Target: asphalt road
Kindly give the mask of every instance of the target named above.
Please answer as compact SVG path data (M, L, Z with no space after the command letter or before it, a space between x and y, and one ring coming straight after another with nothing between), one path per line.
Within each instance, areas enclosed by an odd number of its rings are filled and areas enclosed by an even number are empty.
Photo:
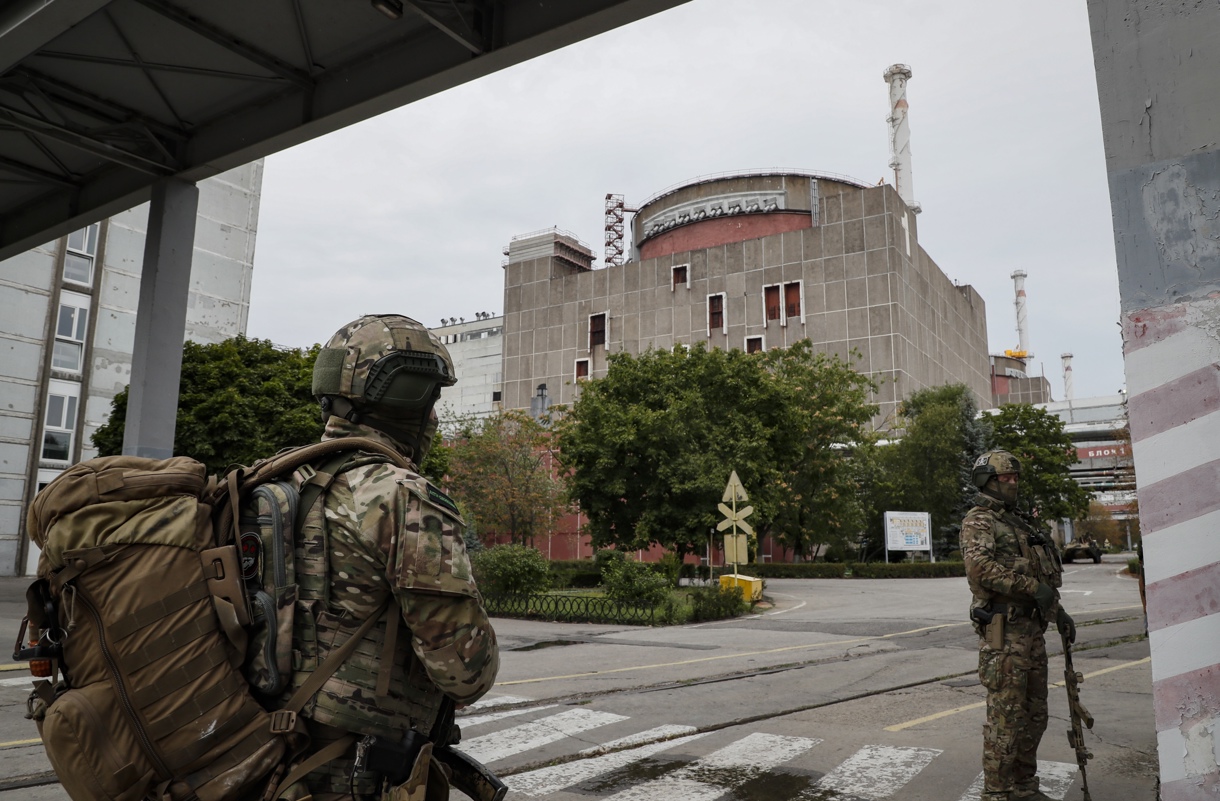
M655 628L495 620L503 652L499 683L485 700L461 713L465 748L506 778L515 798L649 800L875 799L961 801L978 797L984 693L976 678L976 639L964 619L969 598L964 579L852 580L769 580L766 592L774 605L749 618L683 627ZM1102 564L1067 565L1064 603L1080 625L1074 665L1087 676L1081 696L1098 721L1086 739L1095 756L1089 767L1089 785L1095 798L1156 799L1156 744L1148 653L1136 582L1121 573L1126 557L1106 557ZM0 746L4 753L0 799L66 799L59 786L13 787L19 776L40 777L48 768L31 724L21 718L27 687L15 671L0 674ZM1081 779L1066 740L1066 701L1062 687L1051 687L1051 722L1039 754L1044 790L1054 798L1081 799ZM22 582L0 580L0 630L15 632ZM1057 638L1051 644L1051 681L1061 681L1063 665Z

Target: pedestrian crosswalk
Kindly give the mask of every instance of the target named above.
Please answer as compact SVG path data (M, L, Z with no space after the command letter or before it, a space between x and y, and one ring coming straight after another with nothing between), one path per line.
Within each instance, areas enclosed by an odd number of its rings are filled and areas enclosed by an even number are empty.
M768 797L796 798L802 801L879 801L887 799L901 800L903 791L944 753L942 749L866 743L829 769L818 759L820 739L756 731L736 736L729 730L702 733L685 724L664 724L621 735L631 725L631 717L582 707L555 710L558 705L528 706L530 699L502 696L481 701L459 719L464 733L461 749L493 769L511 757L528 757L540 748L539 761L565 757L560 763L504 776L512 801L568 797L614 801L718 801L741 796L746 785L766 781L768 776L788 776L783 793L763 793ZM1063 799L1076 779L1076 764L1042 761L1038 763L1042 791L1052 799ZM938 797L978 801L982 788L982 774L955 776L956 790L937 774ZM513 717L531 715L534 719L516 724Z

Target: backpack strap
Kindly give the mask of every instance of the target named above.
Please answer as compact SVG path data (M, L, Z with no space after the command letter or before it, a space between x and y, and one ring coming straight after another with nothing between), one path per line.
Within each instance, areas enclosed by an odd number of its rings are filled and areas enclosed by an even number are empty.
M294 693L282 708L272 713L271 732L276 733L286 733L296 730L298 723L297 715L307 703L333 675L347 658L353 654L359 644L385 613L399 615L392 594L381 604L341 646L330 653L327 658ZM356 741L353 735L334 742L294 767L269 796L274 799L282 788L286 788L320 766L342 755Z

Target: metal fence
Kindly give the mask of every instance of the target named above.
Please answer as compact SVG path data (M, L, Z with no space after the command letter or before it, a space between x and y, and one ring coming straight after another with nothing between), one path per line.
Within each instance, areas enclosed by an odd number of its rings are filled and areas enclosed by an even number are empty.
M564 622L579 622L652 625L655 621L657 607L649 605L624 604L608 598L578 595L524 594L488 595L483 598L488 614L505 617L512 617Z

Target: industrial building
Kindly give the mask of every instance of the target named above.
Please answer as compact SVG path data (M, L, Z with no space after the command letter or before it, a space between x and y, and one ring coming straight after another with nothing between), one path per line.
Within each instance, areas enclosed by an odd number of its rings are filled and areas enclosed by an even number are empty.
M914 209L889 185L869 186L841 176L788 170L723 175L700 179L663 191L640 206L632 222L632 259L593 270L594 252L568 233L554 229L512 239L505 268L503 402L507 410L576 400L580 378L605 375L608 354L704 343L710 347L766 350L810 339L815 349L847 360L878 381L879 425L889 421L901 399L921 388L959 382L970 388L980 408L990 405L985 304L973 287L953 283L920 245Z
M440 326L432 329L445 345L453 362L458 383L444 391L438 406L442 429L460 419L469 416L485 416L501 409L501 395L504 317L477 311L471 321L461 317L442 318Z
M24 513L36 492L71 464L97 455L89 438L109 418L112 398L130 382L149 204L143 204L0 263L0 345L4 355L0 362L0 575L33 574L39 551L25 540L23 529ZM185 337L200 343L218 342L246 332L263 165L261 160L200 183Z

